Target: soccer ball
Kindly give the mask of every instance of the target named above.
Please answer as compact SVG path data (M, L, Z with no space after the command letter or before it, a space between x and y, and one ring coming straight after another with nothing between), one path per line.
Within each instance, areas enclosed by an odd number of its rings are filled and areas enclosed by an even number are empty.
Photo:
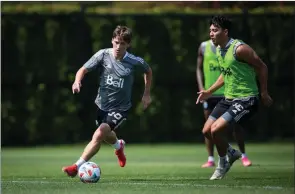
M100 180L101 172L100 168L96 163L92 162L85 162L79 169L78 174L80 178L80 180L84 183L96 183Z

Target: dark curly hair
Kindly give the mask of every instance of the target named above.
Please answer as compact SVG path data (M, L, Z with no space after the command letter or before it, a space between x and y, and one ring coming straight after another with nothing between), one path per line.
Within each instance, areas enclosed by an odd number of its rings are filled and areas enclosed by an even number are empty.
M229 30L228 31L229 34L231 29L231 24L232 24L230 20L224 16L220 15L216 15L218 16L213 16L211 20L210 21L210 26L212 25L222 28L223 30L225 29Z

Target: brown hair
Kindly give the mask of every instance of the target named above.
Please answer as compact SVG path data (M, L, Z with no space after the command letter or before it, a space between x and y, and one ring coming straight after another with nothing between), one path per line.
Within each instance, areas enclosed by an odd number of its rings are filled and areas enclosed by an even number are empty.
M131 41L132 36L132 32L131 29L125 26L119 26L121 25L117 26L113 33L113 38L117 37L118 36L122 38L123 40L129 44Z

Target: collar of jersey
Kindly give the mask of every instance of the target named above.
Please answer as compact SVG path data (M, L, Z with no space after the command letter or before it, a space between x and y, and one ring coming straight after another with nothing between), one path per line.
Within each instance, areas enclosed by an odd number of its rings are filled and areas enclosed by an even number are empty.
M127 50L123 58L122 59L122 60L126 58L129 53L128 54Z
M226 43L225 49L228 49L234 40L235 39L231 38L230 39L227 44Z
M128 54L127 50L123 58L121 59L124 60L126 58L129 53ZM113 50L111 50L111 54L114 58Z

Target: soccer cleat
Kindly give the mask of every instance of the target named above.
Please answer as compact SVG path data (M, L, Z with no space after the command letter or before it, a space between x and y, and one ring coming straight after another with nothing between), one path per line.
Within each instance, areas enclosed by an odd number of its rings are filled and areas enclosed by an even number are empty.
M252 163L247 157L243 157L242 160L242 162L243 166L247 167L252 165Z
M119 165L122 167L124 167L126 163L126 157L124 153L124 150L125 144L124 140L119 140L120 142L120 147L121 145L120 149L116 150L115 151L116 156L117 154Z
M240 151L233 149L232 152L228 152L227 157L228 161L230 165L231 167L233 163L240 158L241 158L242 155Z
M226 160L225 163L223 166L224 167L218 166L216 169L210 179L211 180L218 180L222 179L229 170L231 166Z
M74 164L70 166L63 167L62 170L64 172L69 176L73 178L74 177L77 175L78 171L77 165L75 164Z
M213 167L215 166L215 165L214 161L208 161L200 167L204 168Z

